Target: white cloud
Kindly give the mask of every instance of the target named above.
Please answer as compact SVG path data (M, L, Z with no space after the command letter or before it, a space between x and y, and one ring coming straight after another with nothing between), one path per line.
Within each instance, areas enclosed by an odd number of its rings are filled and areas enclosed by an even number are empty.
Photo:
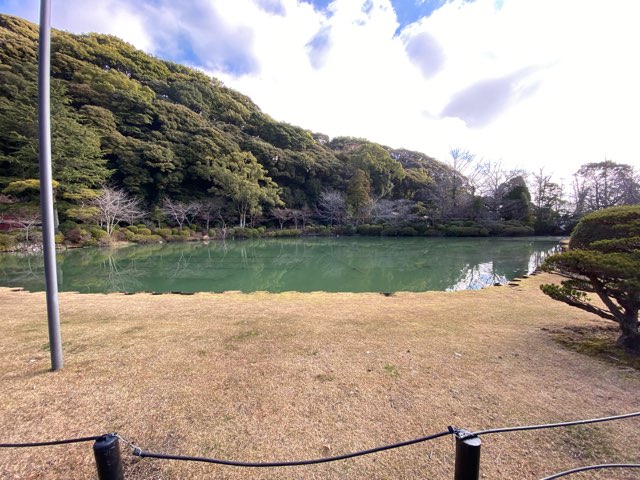
M362 136L395 147L411 148L444 159L450 146L467 147L483 157L535 170L542 166L567 178L581 164L605 159L634 164L637 157L634 143L640 102L640 75L634 65L640 34L634 23L640 12L640 4L633 0L600 1L562 0L504 0L498 9L494 0L450 1L427 18L410 25L396 36L398 25L390 0L374 0L363 10L364 0L333 0L328 13L315 11L311 5L295 0L194 0L174 3L167 0L143 1L109 0L88 5L78 0L54 3L54 24L70 31L96 30L115 34L152 53L177 51L187 34L203 68L253 99L267 113L277 119L329 134ZM430 39L427 46L440 45L442 54L438 65L416 62L416 49L411 60L406 47L415 38ZM469 117L471 94L485 91L477 86L488 86L501 104L484 99ZM228 65L238 58L245 58L251 68L229 73ZM442 112L457 99L458 103L450 118L442 118ZM322 48L314 53L311 41L322 32Z
M449 2L430 17L410 26L398 37L393 36L397 25L388 1L377 1L369 19L354 1L338 0L332 4L333 17L308 19L314 33L322 26L331 31L331 50L318 72L308 68L296 53L301 46L294 41L284 50L262 49L258 54L264 72L258 77L224 78L225 82L250 95L274 117L333 135L358 135L395 146L406 146L444 159L451 144L471 148L479 155L535 170L542 166L567 178L582 163L601 160L606 156L620 162L633 163L635 159L632 128L639 106L637 89L638 81L631 58L640 39L631 22L638 7L633 1L609 3L569 1L506 1L500 10L491 0L479 0L473 3ZM437 118L455 94L481 82L504 77L526 70L531 73L524 83L510 84L512 94L487 125L471 128L456 118ZM403 49L408 40L424 31L442 45L445 58L443 68L425 80ZM288 23L295 24L296 4L289 3L278 36L289 38ZM257 46L262 38L275 35L261 24L254 24Z
M145 21L144 12L130 2L123 0L105 0L89 3L83 0L67 0L60 2L54 2L52 9L52 27L79 33L98 32L114 35L130 43L139 49L149 52L153 50L152 32L145 31Z

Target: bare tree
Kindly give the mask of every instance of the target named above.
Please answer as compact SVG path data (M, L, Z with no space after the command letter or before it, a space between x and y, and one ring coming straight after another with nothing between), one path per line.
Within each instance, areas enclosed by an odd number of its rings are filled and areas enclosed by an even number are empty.
M331 226L335 223L342 224L346 216L347 209L344 194L335 190L324 190L320 195L318 206L319 215L328 222Z
M381 221L391 225L395 225L413 220L415 216L413 215L411 211L416 202L404 199L395 200L379 199L374 201L371 210L371 218L375 221Z
M144 210L138 202L136 205L132 205L123 220L130 225L136 224L134 223L143 219L147 216L147 212Z
M299 224L301 221L303 230L306 226L306 224L312 216L312 211L307 205L302 209L291 209L291 217L294 222L295 229L298 229Z
M280 230L282 230L286 221L293 218L293 213L291 209L284 207L279 207L277 208L272 208L271 211L272 216L276 219L279 223Z
M194 218L197 214L202 205L200 202L184 202L175 200L165 197L162 201L162 208L166 215L168 217L172 218L178 225L181 230L185 221L190 226Z
M592 211L619 205L636 204L640 199L638 194L640 187L633 168L629 165L616 163L610 160L606 160L602 162L589 163L582 166L575 175L576 199L576 204L580 209L579 214L583 211Z
M130 220L136 217L142 210L138 200L129 196L126 192L115 188L105 187L100 192L99 196L90 202L99 210L98 217L100 226L106 230L108 235L111 236L116 225L121 222Z
M479 166L476 162L476 155L467 150L463 150L459 148L450 148L450 159L449 163L454 171L451 181L451 195L453 208L457 210L460 194L460 190L467 184L474 189L474 185L470 180L473 176L474 180L479 174L480 170ZM472 196L475 192L471 191Z
M504 194L503 189L510 181L520 176L526 178L526 172L522 169L517 168L509 170L504 168L501 161L495 161L487 160L480 167L480 172L479 185L481 194L488 200L488 206L493 212L497 212L499 205L500 198Z
M41 218L39 210L30 210L22 209L15 218L13 218L11 222L13 226L16 226L25 232L25 242L29 242L30 230L40 223Z

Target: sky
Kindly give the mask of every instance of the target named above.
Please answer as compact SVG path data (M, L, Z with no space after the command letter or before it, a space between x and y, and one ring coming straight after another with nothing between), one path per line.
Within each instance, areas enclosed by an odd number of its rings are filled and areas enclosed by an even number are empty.
M640 42L640 2L633 0L180 0L52 0L52 27L75 33L96 32L113 34L154 56L198 68L250 97L266 113L278 120L331 136L360 136L391 147L417 150L446 162L451 148L467 149L480 158L536 172L540 169L568 182L580 165L607 159L640 167L637 144L640 106L640 69L636 67ZM0 11L38 22L39 0L0 0Z

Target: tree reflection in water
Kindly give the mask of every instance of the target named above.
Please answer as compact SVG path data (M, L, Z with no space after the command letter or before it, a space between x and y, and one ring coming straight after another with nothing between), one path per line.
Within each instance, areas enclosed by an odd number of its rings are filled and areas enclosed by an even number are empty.
M475 289L498 282L502 283L534 270L558 244L558 239L507 238L376 238L368 237L328 238L309 238L250 240L218 242L130 246L114 249L80 249L58 253L60 291L100 292L127 291L185 292L238 290L245 291L319 291L380 292ZM25 287L30 290L44 289L42 256L0 255L0 285Z

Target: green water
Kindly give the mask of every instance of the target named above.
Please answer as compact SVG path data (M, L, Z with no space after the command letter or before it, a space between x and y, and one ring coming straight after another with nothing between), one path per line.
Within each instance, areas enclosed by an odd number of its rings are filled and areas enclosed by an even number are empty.
M228 290L281 292L285 291L382 292L475 289L498 282L504 282L532 271L558 244L557 238L392 238L346 237L331 238L272 239L202 243L188 243L140 246L134 245L110 249L76 249L59 252L57 256L59 290L64 291L92 292L196 292L200 291L219 292ZM0 286L21 287L31 291L44 290L42 255L0 254Z

